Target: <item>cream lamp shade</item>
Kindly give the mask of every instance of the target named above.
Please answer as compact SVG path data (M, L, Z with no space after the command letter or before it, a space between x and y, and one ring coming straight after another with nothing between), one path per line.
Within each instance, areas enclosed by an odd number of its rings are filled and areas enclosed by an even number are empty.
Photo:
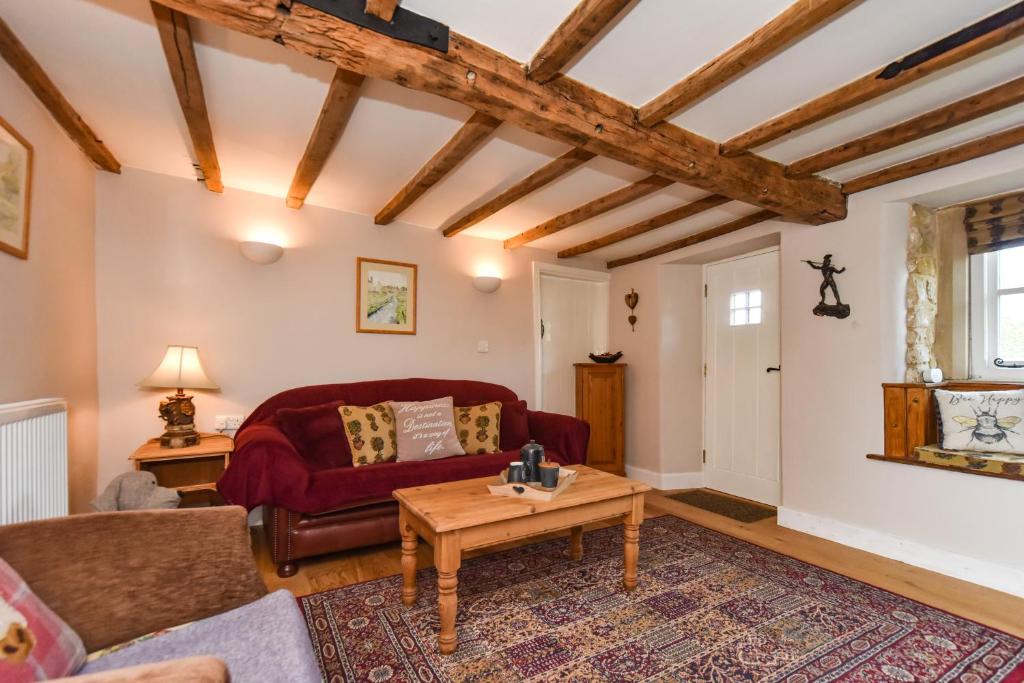
M208 378L201 365L197 347L172 345L167 347L164 358L153 372L140 382L138 386L147 388L208 389L219 389L218 385Z

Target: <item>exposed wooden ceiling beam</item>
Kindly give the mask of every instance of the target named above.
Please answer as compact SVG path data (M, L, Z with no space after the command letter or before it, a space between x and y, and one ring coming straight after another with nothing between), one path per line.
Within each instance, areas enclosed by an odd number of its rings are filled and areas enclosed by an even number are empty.
M558 252L558 258L567 258L587 253L657 229L730 202L730 198L720 195L710 195L697 200L666 211L655 216L592 240Z
M778 217L776 213L763 210L707 230L675 240L633 256L612 260L606 264L609 269L633 263L651 258L707 241L711 239L744 229L753 225Z
M558 157L480 206L462 215L443 230L444 237L451 237L476 224L544 186L565 175L597 155L579 148L575 148Z
M652 175L641 180L607 194L544 222L505 241L503 246L507 249L515 249L538 239L548 236L658 191L673 184L673 181Z
M919 116L794 162L787 167L787 173L794 177L818 172L920 139L1015 105L1024 102L1024 76Z
M1019 126L989 136L901 163L859 177L843 184L844 193L852 194L957 164L1020 145L1024 144L1024 126Z
M757 65L860 0L797 0L779 15L720 55L714 58L639 109L638 118L643 125L653 125L674 115L683 109L697 102Z
M723 156L735 156L780 138L790 133L874 99L938 71L1002 44L1024 33L1024 16L975 37L959 45L886 78L883 74L890 65L865 75L833 91L812 100L726 141L721 148ZM991 17L962 30L953 35L961 35L988 21ZM1002 12L1020 11L1024 6L1023 2ZM931 48L927 46L913 55ZM942 41L950 40L953 36L949 36Z
M523 65L498 52L458 34L451 32L447 54L394 39L356 26L299 3L286 4L286 0L163 0L166 4L202 19L283 45L288 48L353 71L452 99L525 129L680 182L772 210L802 222L820 224L845 217L846 204L838 185L814 176L800 179L786 178L782 165L752 154L729 160L719 155L717 143L666 123L652 129L637 127L632 107L564 76L541 85L526 78Z
M97 136L63 95L32 55L4 21L0 18L0 54L48 110L57 122L82 151L99 169L120 174L121 165L111 152Z
M287 207L298 209L302 206L309 192L319 176L329 155L335 147L344 130L358 96L358 92L365 76L342 69L337 69L331 83L317 121L302 158L295 172L286 200Z
M377 225L387 225L443 178L474 150L501 124L500 120L482 112L475 112L470 118L456 133L407 183L376 215L374 220Z
M169 70L188 130L199 167L203 175L203 180L208 190L220 193L224 190L201 78L196 58L188 16L155 2L150 2Z
M375 16L387 22L391 22L396 8L398 4L399 0L366 0L365 13Z
M630 4L631 0L582 0L556 29L534 56L527 67L527 73L531 79L540 83L545 83L554 77L602 31L623 9Z

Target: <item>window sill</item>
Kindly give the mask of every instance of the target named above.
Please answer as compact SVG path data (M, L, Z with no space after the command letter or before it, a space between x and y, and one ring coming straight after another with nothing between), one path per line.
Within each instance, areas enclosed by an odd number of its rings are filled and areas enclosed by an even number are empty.
M1002 472L980 470L961 464L939 464L902 457L898 457L873 454L867 454L868 459L942 470L961 473L1014 480L1024 481L1024 468L1017 474Z

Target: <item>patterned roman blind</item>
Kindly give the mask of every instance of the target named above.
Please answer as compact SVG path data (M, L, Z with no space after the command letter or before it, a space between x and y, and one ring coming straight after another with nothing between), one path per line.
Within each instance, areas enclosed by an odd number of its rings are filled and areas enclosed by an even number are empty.
M970 254L985 253L1018 246L1024 246L1024 189L1016 192L975 202L967 205L964 216L964 223L967 236L968 250Z

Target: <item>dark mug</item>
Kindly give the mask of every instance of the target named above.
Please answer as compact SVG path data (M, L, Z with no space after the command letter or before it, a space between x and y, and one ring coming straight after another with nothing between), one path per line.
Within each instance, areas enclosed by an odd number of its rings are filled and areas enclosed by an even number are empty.
M540 474L540 482L542 487L547 488L557 488L559 481L559 464L552 462L544 462L539 466Z
M527 481L526 474L523 463L519 462L513 462L509 464L507 477L509 483L523 483Z

